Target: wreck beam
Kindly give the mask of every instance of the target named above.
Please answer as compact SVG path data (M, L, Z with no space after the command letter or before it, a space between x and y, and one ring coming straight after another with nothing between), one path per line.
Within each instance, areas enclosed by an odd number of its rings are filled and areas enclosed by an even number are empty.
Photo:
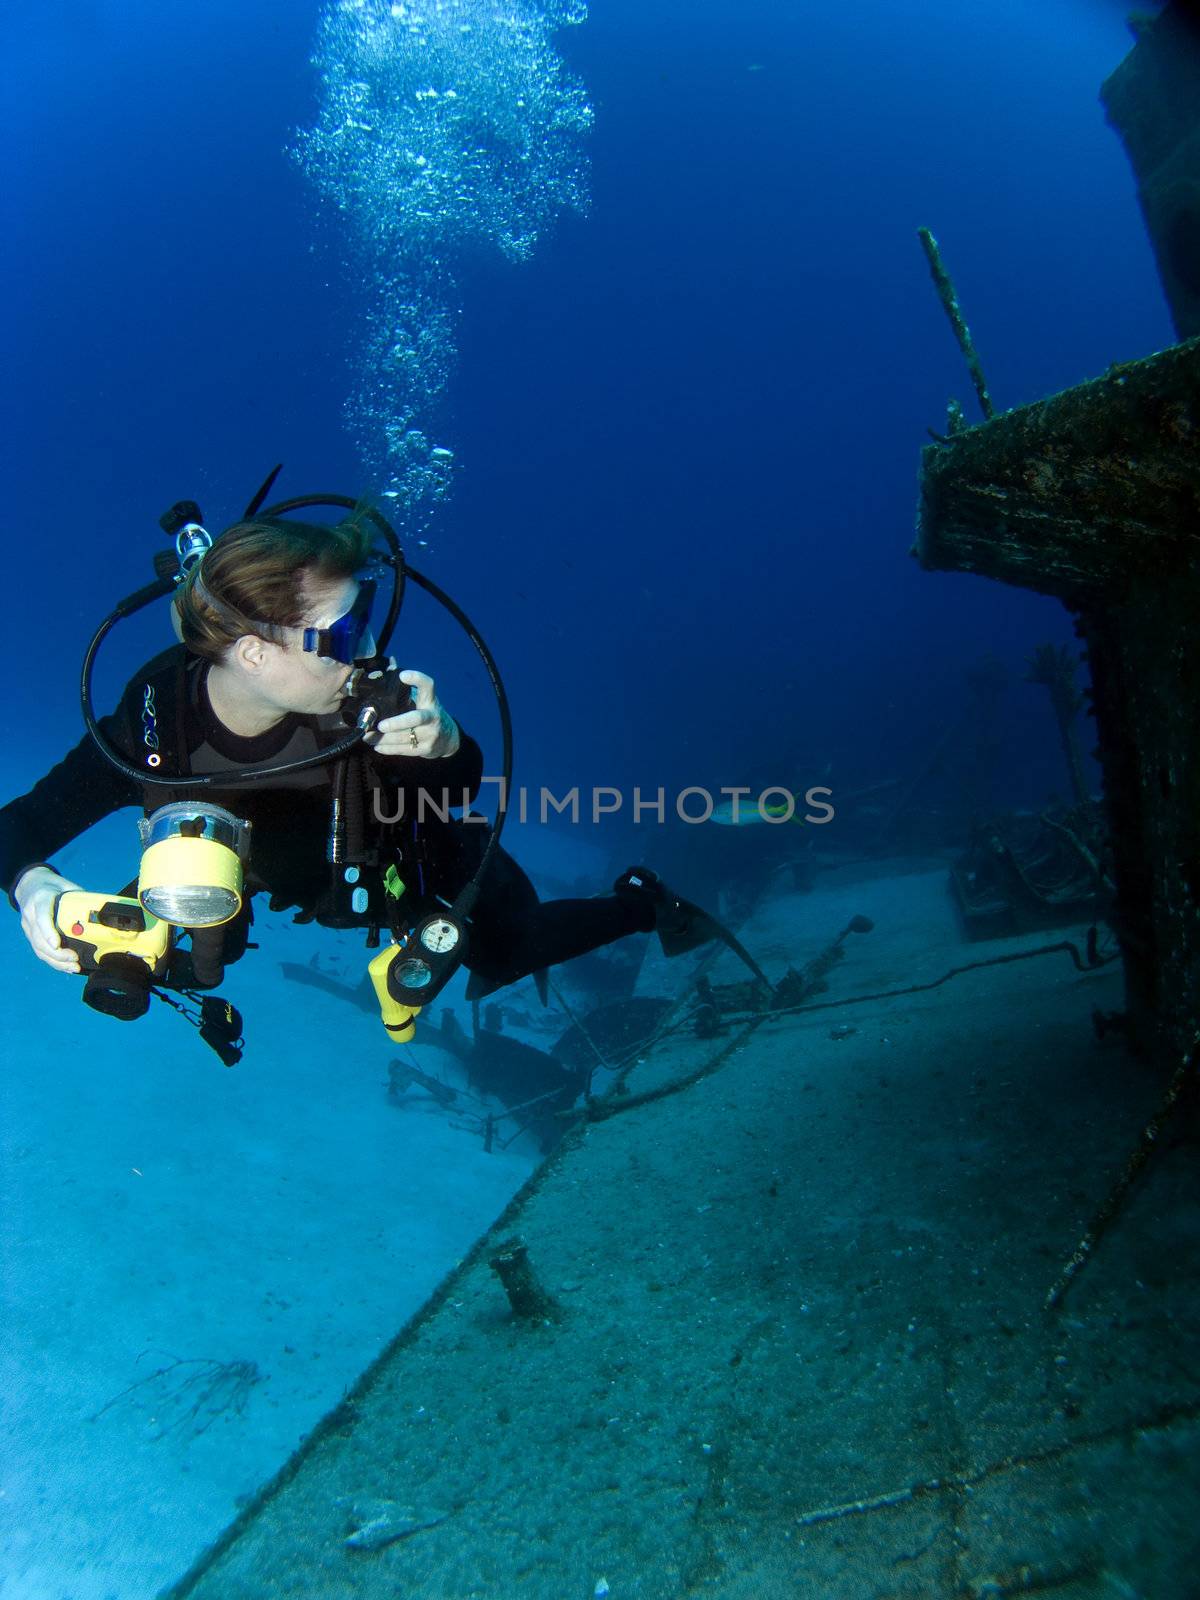
M1090 709L1095 718L1116 894L1112 917L1125 959L1127 1020L1135 1046L1177 1054L1193 1048L1200 1022L1200 592L1200 338L1106 372L1103 377L952 436L923 452L917 541L913 552L927 569L969 571L1057 597L1072 610L1091 673Z
M1005 414L924 448L916 554L925 569L973 572L1053 596L1076 608L1127 594L1139 583L1161 584L1200 560L1200 338L1116 367L1091 382Z

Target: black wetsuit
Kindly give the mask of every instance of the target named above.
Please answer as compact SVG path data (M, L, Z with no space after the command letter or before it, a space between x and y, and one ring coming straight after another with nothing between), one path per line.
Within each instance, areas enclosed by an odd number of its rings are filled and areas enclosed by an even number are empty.
M272 910L296 908L296 918L344 928L381 922L379 876L393 862L406 885L406 903L452 899L476 872L489 835L486 822L440 818L433 807L469 807L483 778L479 745L464 732L458 752L448 758L382 757L362 747L363 807L367 840L377 858L368 869L372 910L365 915L350 910L350 891L326 858L333 778L331 765L238 783L238 768L282 765L333 744L347 733L339 717L290 714L265 734L245 739L218 721L207 698L207 664L177 646L153 660L128 684L116 711L99 724L107 742L133 765L181 779L179 791L141 785L111 766L88 735L30 791L0 810L0 883L10 895L18 878L107 815L125 806L140 805L147 814L173 799L205 797L253 825L246 883L251 893L268 893ZM470 994L479 995L652 925L652 916L627 899L610 895L543 903L515 859L497 848L469 924ZM230 782L188 789L187 775L228 771ZM420 809L421 791L433 801Z

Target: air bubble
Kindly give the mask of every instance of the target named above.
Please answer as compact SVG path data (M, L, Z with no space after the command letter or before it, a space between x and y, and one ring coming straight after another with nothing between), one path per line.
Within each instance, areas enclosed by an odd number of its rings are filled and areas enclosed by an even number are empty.
M484 247L513 262L527 259L558 213L587 207L587 164L583 140L594 117L581 82L568 71L552 40L555 28L584 21L587 9L575 0L508 0L502 15L491 0L333 0L321 15L315 59L321 76L320 110L313 126L297 134L293 153L320 194L339 215L349 271L364 288L355 387L345 410L368 472L423 525L453 484L454 452L429 445L456 361L460 264Z

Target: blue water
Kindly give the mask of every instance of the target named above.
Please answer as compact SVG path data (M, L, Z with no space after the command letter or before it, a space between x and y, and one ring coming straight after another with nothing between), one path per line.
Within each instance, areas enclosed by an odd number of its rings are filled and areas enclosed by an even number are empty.
M1097 87L1129 47L1120 4L1073 0L985 9L925 3L803 7L611 0L556 40L592 102L590 215L565 212L520 265L477 250L455 263L463 314L443 431L460 469L435 522L425 565L475 617L502 662L517 717L518 774L531 783L722 783L819 753L847 783L909 772L963 702L962 669L990 650L1011 668L1006 799L1029 805L1062 783L1053 731L1039 692L1018 682L1032 645L1071 636L1058 605L971 578L923 575L909 557L919 452L952 394L975 406L914 235L925 224L940 238L1000 407L1027 402L1172 338L1124 155L1098 104ZM337 224L286 151L316 110L315 7L219 3L174 9L95 2L6 19L0 96L10 248L1 267L8 382L6 504L11 589L44 597L9 624L10 651L37 650L42 666L31 746L7 751L8 786L21 786L75 729L74 676L80 646L106 600L142 580L164 506L192 494L217 526L231 520L274 460L288 464L281 489L371 489L341 415L352 382L347 347L365 293L341 269ZM487 741L495 727L484 682L443 628L418 622L415 637L463 721ZM137 640L113 661L112 686L136 665Z
M1022 679L1036 645L1072 643L1070 619L1059 603L977 578L922 573L911 556L920 454L955 395L974 422L975 400L916 238L927 225L942 244L999 409L1025 404L1174 341L1127 160L1097 94L1132 42L1117 0L1007 0L1003 7L918 0L850 0L838 6L768 0L594 0L587 22L553 33L563 84L580 84L595 118L577 131L578 179L591 204L547 204L526 250L504 252L482 223L470 237L447 228L423 256L410 234L390 240L370 272L431 270L422 303L447 310L452 337L424 445L454 452L447 488L406 523L409 556L472 615L499 660L514 710L517 780L533 792L811 782L854 787L915 778L968 701L965 672L989 653L1007 668L992 804L1039 808L1068 782L1045 692ZM79 736L78 660L113 600L149 580L161 511L194 496L214 530L233 521L270 467L284 461L280 493L385 491L382 441L362 425L363 333L389 312L388 301L349 245L356 222L324 205L295 152L322 114L317 1L213 0L191 7L125 0L0 11L0 139L7 247L0 255L5 421L2 437L10 708L0 798L21 792ZM496 709L470 646L413 593L396 653L427 672L498 772ZM599 829L557 830L558 870L604 888L603 863L645 857L686 873L704 836L680 825L634 838L627 812ZM169 635L157 616L141 618L113 640L97 680L100 706ZM106 831L110 855L73 854L67 869L109 887L133 843L127 817ZM294 1001L263 957L257 1036ZM236 1081L256 1141L272 1109L250 1076ZM308 1036L310 1079L312 1105L325 1090L323 1040ZM202 1084L217 1138L229 1114L216 1073ZM391 1302L371 1308L368 1354L392 1331ZM379 1086L355 1080L363 1126L374 1126ZM232 1514L215 1500L211 1519L160 1580ZM274 1091L288 1105L294 1058L279 1057ZM131 1378L93 1373L93 1404ZM467 1219L444 1251L451 1260L483 1224ZM945 805L956 789L935 777L921 800ZM90 1074L98 1126L114 1113ZM56 1030L106 1027L78 1010ZM151 1342L139 1321L115 1346ZM64 980L36 971L35 998ZM97 1251L96 1304L109 1289Z

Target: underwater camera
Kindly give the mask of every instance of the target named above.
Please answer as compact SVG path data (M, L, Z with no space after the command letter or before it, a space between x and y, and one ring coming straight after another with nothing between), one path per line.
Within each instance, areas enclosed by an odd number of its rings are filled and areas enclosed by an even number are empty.
M216 996L200 996L193 991L216 987L224 973L226 926L243 908L244 865L249 853L249 825L221 807L207 802L172 802L138 822L143 848L136 896L67 891L55 898L52 915L62 944L76 953L86 980L82 999L95 1010L124 1022L145 1016L153 994L183 1013L228 1066L240 1059L242 1022L235 1008ZM162 991L173 988L200 1008L195 1014ZM176 948L176 933L190 934L190 953Z
M93 1009L121 1020L133 1020L148 1011L151 984L165 980L171 956L172 930L166 923L147 913L136 899L69 890L55 897L52 914L63 946L76 952L86 979L83 998Z

